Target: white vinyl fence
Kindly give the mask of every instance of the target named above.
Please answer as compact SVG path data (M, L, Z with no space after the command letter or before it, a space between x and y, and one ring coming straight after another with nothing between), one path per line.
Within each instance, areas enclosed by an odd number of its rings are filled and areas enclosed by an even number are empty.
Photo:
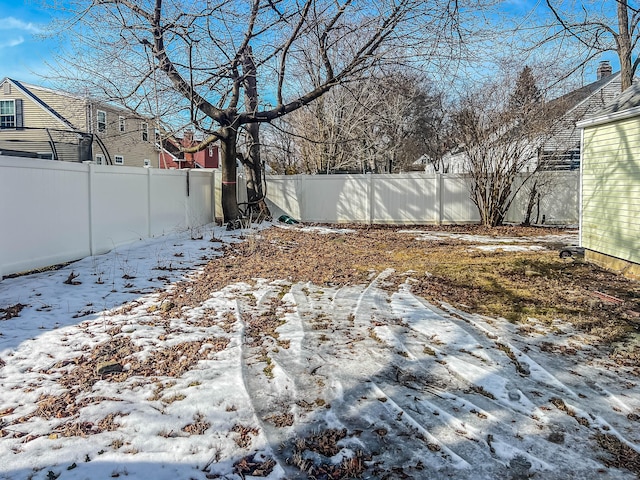
M215 215L215 176L212 170L165 170L118 166L108 166L0 156L0 276L75 260L86 256L104 253L123 244L213 222Z
M267 198L280 210L297 220L305 222L332 223L400 224L453 224L478 223L480 218L477 208L470 199L467 176L456 174L433 174L411 173L407 174L319 175L267 176ZM552 181L547 181L540 196L539 207L534 209L532 220L544 218L546 224L557 225L578 224L579 172L554 172ZM528 202L528 188L523 188L515 199L505 221L511 223L522 223Z

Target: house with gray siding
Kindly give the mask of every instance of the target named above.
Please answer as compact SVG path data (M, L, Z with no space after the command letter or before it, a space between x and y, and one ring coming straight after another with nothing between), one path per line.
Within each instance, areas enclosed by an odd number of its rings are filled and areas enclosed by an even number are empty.
M613 73L609 62L603 60L598 67L596 81L576 89L566 94L547 102L544 108L545 115L549 120L549 129L544 136L532 142L527 154L531 156L526 162L522 162L526 171L543 170L549 171L570 170L575 170L579 169L580 153L580 129L575 125L581 120L594 114L615 98L620 95L621 89L620 72ZM444 160L448 167L448 173L468 173L467 159L463 145L446 156ZM425 173L435 173L433 165L427 163Z
M5 77L0 83L0 154L79 162L92 160L96 163L135 166L157 166L159 157L152 121L115 106L89 98L25 83Z
M587 260L618 271L635 278L640 278L640 85L634 84L595 115L578 123L578 127L582 129L580 240Z

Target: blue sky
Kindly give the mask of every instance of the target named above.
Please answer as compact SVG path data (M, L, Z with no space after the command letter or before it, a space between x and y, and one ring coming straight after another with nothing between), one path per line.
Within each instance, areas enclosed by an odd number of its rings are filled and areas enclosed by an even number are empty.
M53 11L42 7L43 0L0 0L0 78L9 77L28 82L40 84L46 84L46 78L41 77L49 70L44 61L50 61L57 46L57 42L53 40L42 40L41 36L52 17Z
M45 4L51 7L64 5L64 0L0 0L0 79L6 76L27 82L43 85L47 85L47 73L50 68L45 64L53 61L55 53L59 51L59 40L42 38L48 24L53 17L61 15L62 11L44 7ZM540 6L536 0L505 0L501 7L504 12L524 18L531 9ZM585 70L585 79L587 83L595 80L595 70L597 66L596 60ZM620 67L616 55L612 52L608 52L599 59L610 60L615 71Z

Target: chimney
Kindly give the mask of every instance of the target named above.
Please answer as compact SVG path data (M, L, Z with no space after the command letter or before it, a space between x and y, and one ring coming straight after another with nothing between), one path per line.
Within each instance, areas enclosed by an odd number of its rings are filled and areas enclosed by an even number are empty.
M597 80L600 80L611 75L612 73L612 68L609 62L605 60L600 62L597 70Z
M183 146L188 148L189 147L193 146L194 140L194 133L192 130L188 129L184 131L183 136Z

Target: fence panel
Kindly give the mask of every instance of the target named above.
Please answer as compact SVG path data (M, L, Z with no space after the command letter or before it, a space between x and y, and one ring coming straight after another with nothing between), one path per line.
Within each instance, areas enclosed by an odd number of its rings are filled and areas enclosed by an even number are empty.
M83 257L90 254L88 185L85 165L24 158L0 157L0 280L2 275L59 263Z
M512 223L519 223L525 220L533 185L534 184L539 195L535 194L530 219L531 223L543 223L553 225L571 225L578 224L579 172L566 171L564 172L543 172L531 177L527 175L521 175L518 181L518 185L524 182L517 194L506 216L506 221Z
M90 169L91 192L92 246L93 254L104 253L121 245L133 242L150 236L150 219L148 174L147 169L135 167L119 167L95 165L89 165Z
M469 177L461 174L448 174L430 175L418 173L405 174L359 175L325 175L267 176L267 197L276 207L296 219L306 222L339 223L422 224L459 224L480 222L480 215L469 194ZM546 224L564 225L578 223L578 195L579 181L578 172L552 172L552 182L544 181L545 187L541 192L538 218L542 221L543 215ZM522 189L514 201L506 219L509 223L521 223L525 217L527 198L526 189Z
M303 215L307 222L334 223L349 223L353 222L368 223L370 217L369 186L369 175L315 175L302 177L303 207Z
M477 207L470 198L469 189L469 179L466 175L458 174L447 174L440 176L441 185L440 192L441 210L440 223L447 224L476 223L480 223L480 216Z
M429 224L438 223L439 215L438 180L437 175L369 175L373 188L371 208L372 212L371 222L378 224Z
M185 215L187 206L187 177L190 181L191 171L185 177L185 171L176 170L146 169L149 179L150 231L150 236L158 236L187 227Z
M190 170L189 194L186 204L186 221L188 227L194 227L204 225L212 221L215 217L215 196L214 183L212 178L214 175L214 171L210 169L204 170Z
M107 166L1 156L0 164L0 276L75 260L91 254L103 253L123 244L187 227L209 224L214 219L214 180L216 176L213 171L164 171L131 167ZM187 178L189 178L189 195L187 195Z
M282 211L285 212L293 218L298 219L302 219L302 204L303 194L301 190L302 175L296 175L286 176L284 175L271 175L267 177L267 198Z

